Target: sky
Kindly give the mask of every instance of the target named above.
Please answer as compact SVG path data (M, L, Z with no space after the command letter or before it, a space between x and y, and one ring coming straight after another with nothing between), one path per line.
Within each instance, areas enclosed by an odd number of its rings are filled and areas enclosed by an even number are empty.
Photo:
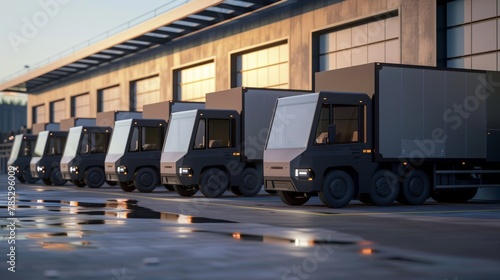
M148 17L143 14L149 13L149 17L153 16L152 11L158 8L159 13L174 4L187 2L187 0L26 0L12 1L2 0L0 4L0 83L7 77L16 72L28 71L24 65L33 65L59 54L94 37L102 34L132 20L137 22ZM167 4L170 6L161 7Z

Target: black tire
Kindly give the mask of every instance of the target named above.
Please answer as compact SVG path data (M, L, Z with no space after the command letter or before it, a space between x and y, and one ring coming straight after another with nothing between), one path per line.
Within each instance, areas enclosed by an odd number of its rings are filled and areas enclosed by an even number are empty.
M54 185L59 186L61 186L67 183L67 180L62 177L62 173L60 171L59 167L54 167L51 172L50 179Z
M16 177L20 183L26 183L26 181L23 176L20 175Z
M375 172L372 177L371 183L370 194L370 198L373 204L379 206L384 206L391 205L399 195L400 189L399 179L394 173L386 169L382 169Z
M86 186L85 182L82 180L73 180L72 183L77 187L82 188Z
M301 193L285 191L277 191L278 194L281 200L286 204L292 206L299 206L305 204L310 198L311 197L305 194L306 193Z
M428 175L422 170L415 169L408 174L404 179L402 187L402 191L405 199L410 205L421 205L430 197L431 187Z
M45 185L52 185L52 180L51 182L50 178L43 178L42 180Z
M246 168L241 174L241 181L239 186L239 190L243 196L248 197L252 197L257 195L260 191L262 187L263 183L262 173L261 175L255 168Z
M151 168L147 167L143 167L138 170L135 174L134 179L134 184L138 191L142 193L149 193L153 191L159 184L159 176L155 170Z
M371 199L370 194L366 193L363 193L358 195L358 200L363 203L366 204L370 205L373 204L373 203Z
M200 187L199 185L200 190L206 197L211 198L216 198L222 196L227 189L230 183L229 177L225 171L215 168L210 168L203 172L200 182Z
M121 189L125 192L133 192L136 188L132 183L126 182L118 182L119 185Z
M329 173L325 178L322 184L321 190L318 194L320 199L325 206L332 208L340 208L344 207L349 204L353 197L354 193L354 182L350 175L346 172L341 170L336 170Z
M105 182L105 174L103 169L99 167L90 167L85 171L84 180L84 181L89 188L100 188Z
M169 191L174 191L174 186L169 184L163 184L163 185L165 188L166 189Z
M117 182L115 181L106 181L106 183L110 186L116 186L117 184Z
M34 177L32 177L29 166L28 168L27 166L23 171L22 176L26 183L32 184L36 183L39 179Z
M175 192L181 196L184 197L191 197L197 193L198 191L198 187L196 186L190 186L174 185L173 187Z

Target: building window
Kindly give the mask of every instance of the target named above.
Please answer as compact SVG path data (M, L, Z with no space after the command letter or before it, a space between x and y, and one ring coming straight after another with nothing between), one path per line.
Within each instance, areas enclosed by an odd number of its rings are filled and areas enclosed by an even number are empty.
M71 97L71 117L88 117L91 115L90 110L90 98L89 94L84 94L80 95Z
M233 68L232 87L237 87L241 86L248 87L275 88L289 88L289 48L288 43L279 43L246 52L236 54L232 56Z
M160 102L160 79L158 75L153 77L147 78L131 82L130 87L130 111L142 111L144 105Z
M50 103L50 122L56 123L61 121L61 120L65 118L65 109L66 111L65 105L65 101L64 99L62 100L54 101Z
M442 44L446 44L446 66L450 67L459 68L493 70L495 71L500 69L500 53L499 49L500 37L500 4L495 0L472 1L458 0L446 2L446 38Z
M176 70L174 74L175 79L174 92L177 101L205 102L205 94L215 91L215 62L212 61Z
M398 13L395 11L342 25L337 27L319 32L314 35L316 63L313 67L316 71L325 71L373 62L379 62L400 63L400 42L399 38L400 30Z
M118 110L123 109L122 102L120 95L120 87L118 86L115 86L107 88L98 90L97 95L97 106L98 112L104 112Z
M46 121L45 112L45 106L43 103L42 105L34 106L32 109L32 122L33 124L38 123L43 123Z

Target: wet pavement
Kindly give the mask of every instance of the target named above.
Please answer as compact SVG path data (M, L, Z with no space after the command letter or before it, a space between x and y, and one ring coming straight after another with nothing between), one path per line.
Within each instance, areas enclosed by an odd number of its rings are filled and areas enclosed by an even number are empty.
M105 279L109 280L136 279L359 279L498 279L500 275L500 203L481 201L463 204L440 204L430 200L423 206L407 206L396 204L390 207L367 206L355 201L343 209L330 209L322 206L316 197L302 207L285 206L278 197L262 192L254 198L237 197L228 193L219 199L207 199L198 194L192 198L184 198L161 187L150 193L124 193L117 187L106 186L100 189L77 188L69 184L59 187L40 184L28 185L15 183L16 196L7 194L8 178L0 175L0 260L0 279ZM8 209L13 196L15 200L15 209Z

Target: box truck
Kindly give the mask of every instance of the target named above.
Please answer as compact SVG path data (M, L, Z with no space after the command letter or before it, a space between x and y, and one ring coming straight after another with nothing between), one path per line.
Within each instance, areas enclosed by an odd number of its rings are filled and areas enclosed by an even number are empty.
M161 159L162 184L173 185L176 192L182 196L193 196L199 189L207 197L220 197L228 188L237 195L254 196L261 190L263 184L262 167L262 154L273 109L276 99L281 96L304 94L307 91L246 88L241 87L207 94L206 98L205 109L192 110L173 114L170 123Z
M47 130L39 132L35 146L35 149L32 157L30 161L30 169L32 177L41 179L47 185L64 185L67 181L62 176L60 169L60 162L66 141L69 128L76 125L95 125L95 119L91 118L72 118L61 120L60 131Z
M165 137L167 122L170 117L170 113L180 111L204 107L204 103L194 102L178 102L167 101L158 103L145 105L143 109L143 119L136 118L124 120L116 121L113 131L110 144L105 159L105 172L107 181L117 181L123 191L130 192L136 189L141 192L152 192L160 183L160 160L162 147Z
M278 100L264 154L265 189L278 192L283 202L290 205L302 205L312 196L317 194L324 205L334 208L344 207L354 198L377 205L388 205L396 201L413 205L423 204L431 195L437 201L463 202L473 198L478 187L500 187L500 134L500 72L450 69L379 63L363 65L317 73L315 77L315 89L318 93L300 96L285 97Z
M104 162L114 124L116 120L122 120L142 116L142 112L114 111L97 113L96 122L96 126L76 126L69 129L68 137L60 164L61 172L64 179L69 180L78 187L100 188L105 183ZM115 185L117 182L107 182L111 185Z

